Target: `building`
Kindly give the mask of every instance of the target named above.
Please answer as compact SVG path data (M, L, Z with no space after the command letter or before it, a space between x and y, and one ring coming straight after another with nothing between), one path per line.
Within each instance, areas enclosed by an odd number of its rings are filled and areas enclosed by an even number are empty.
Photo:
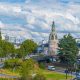
M48 50L48 55L55 56L57 53L58 45L58 41L57 34L55 29L55 25L53 21L51 32L49 36L49 40L48 45L49 43Z
M49 56L56 56L58 53L58 43L60 39L57 38L57 35L54 22L53 22L51 31L49 37L49 41L48 42L44 44L44 42L41 42L43 43L39 45L38 50L37 52L40 53L45 54ZM80 55L80 38L75 38L77 45L79 49L79 54L77 55Z
M9 36L7 35L5 35L5 40L8 41L9 41Z
M44 44L43 40L42 42L43 43L39 45L38 49L38 53L40 53L45 54L49 56L53 56L57 55L58 43L57 32L56 34L55 26L54 22L53 22L51 30L49 37L49 39L48 43Z
M13 44L14 44L15 49L16 48L20 48L20 46L23 41L22 39L17 37L17 38L14 36L10 36L6 34L7 35L4 34L3 36L1 31L2 29L0 27L0 39L4 40Z
M5 35L5 38L4 39L9 42L15 45L13 46L16 48L20 48L21 43L21 39L16 39L16 37L12 36Z

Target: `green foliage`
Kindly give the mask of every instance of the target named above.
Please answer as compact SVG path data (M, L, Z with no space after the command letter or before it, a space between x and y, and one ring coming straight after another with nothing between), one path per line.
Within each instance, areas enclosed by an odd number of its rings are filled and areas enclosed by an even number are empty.
M32 40L27 40L25 41L21 44L20 51L21 52L23 57L30 53L31 53L37 48L37 44Z
M5 66L5 68L13 68L11 69L16 68L18 68L16 67L21 66L22 62L22 60L18 59L11 59L7 60L4 62Z
M35 62L31 59L27 60L25 63L24 61L21 68L21 72L22 80L31 80L33 71L34 71L34 64Z
M4 52L4 48L5 42L1 40L0 41L0 57L1 57L5 56Z
M47 80L45 76L41 74L37 74L33 79L34 80Z
M12 59L16 54L16 57L20 58L24 58L27 54L34 52L34 51L37 47L37 45L34 41L30 40L28 40L24 41L21 45L20 48L16 49L14 48L13 44L12 44L8 42L7 42L5 47L4 45L5 53L6 51L5 55L6 54L12 53L11 54Z
M4 40L0 40L0 57L4 57L8 55L9 54L14 53L14 45Z
M0 48L0 57L4 57L4 53L3 55L4 52L1 46Z
M20 48L16 49L15 48L16 57L21 58L20 52L21 54L20 49Z
M39 69L38 70L37 65L35 69L36 62L31 59L26 60L28 61L23 62L21 69L21 80L46 80L46 77L42 74L41 73Z
M1 29L0 30L0 40L2 40Z
M41 69L45 69L45 64L41 62L40 64L39 62L39 66Z
M69 34L67 35L65 35L59 42L59 46L60 50L59 48L59 54L58 55L62 63L63 61L64 63L73 65L75 63L77 54L78 54L78 49L75 39Z

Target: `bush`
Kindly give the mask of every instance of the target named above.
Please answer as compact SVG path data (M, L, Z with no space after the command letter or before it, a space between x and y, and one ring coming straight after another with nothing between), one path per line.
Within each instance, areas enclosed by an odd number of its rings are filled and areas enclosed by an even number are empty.
M28 76L27 77L23 77L19 80L32 80L32 76Z
M33 80L47 80L45 76L41 74L37 74L34 78Z
M41 62L40 64L39 62L39 66L41 69L45 69L45 64Z
M32 79L32 75L34 70L34 66L35 62L31 59L26 60L28 61L24 61L21 67L21 78L22 76L21 80L32 80L31 77Z
M8 59L10 60L6 60L5 63L5 68L12 68L20 66L22 64L22 60L18 59Z

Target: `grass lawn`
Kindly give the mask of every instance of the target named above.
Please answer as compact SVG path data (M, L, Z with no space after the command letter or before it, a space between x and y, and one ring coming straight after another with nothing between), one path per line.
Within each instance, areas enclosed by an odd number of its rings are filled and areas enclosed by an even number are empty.
M52 71L44 71L44 73L48 80L66 80L66 76L65 74L60 73ZM68 79L67 80L69 80L74 77L69 75L68 74Z
M9 79L1 78L0 79L1 80L7 80Z

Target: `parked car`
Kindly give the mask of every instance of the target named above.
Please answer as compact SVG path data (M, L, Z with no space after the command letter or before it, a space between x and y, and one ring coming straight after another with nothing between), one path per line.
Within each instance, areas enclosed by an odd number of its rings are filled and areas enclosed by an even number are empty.
M75 78L72 80L80 80L80 79Z
M48 70L50 70L54 71L55 70L55 66L48 66Z

